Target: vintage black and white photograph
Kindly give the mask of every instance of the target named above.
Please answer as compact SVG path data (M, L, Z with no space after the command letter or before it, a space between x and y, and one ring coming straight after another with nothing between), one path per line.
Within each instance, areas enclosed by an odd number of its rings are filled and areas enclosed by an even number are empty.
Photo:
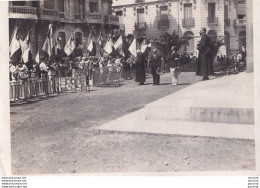
M251 0L36 0L34 1L8 1L9 43L9 83L10 125L11 159L11 171L13 175L80 174L99 173L114 174L144 173L153 174L171 174L212 171L217 172L256 171L254 88L253 31L253 8Z

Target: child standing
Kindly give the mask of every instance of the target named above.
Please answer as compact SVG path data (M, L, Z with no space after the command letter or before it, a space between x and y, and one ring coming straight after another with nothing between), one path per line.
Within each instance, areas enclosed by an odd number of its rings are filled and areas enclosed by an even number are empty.
M177 69L179 69L179 59L180 55L178 54L177 49L174 45L172 48L173 51L171 55L170 62L169 67L170 65L170 70L172 81L172 86L177 86L178 84L178 74L179 74Z

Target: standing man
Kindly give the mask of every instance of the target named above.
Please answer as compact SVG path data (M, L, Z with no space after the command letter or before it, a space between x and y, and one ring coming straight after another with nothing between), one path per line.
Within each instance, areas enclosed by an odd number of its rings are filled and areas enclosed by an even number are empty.
M136 66L136 74L135 81L141 83L138 85L144 85L145 79L145 58L143 52L142 54L140 50L137 50Z
M170 71L172 79L172 86L177 86L178 84L178 75L177 68L179 65L179 59L180 55L178 54L177 49L174 45L172 48L173 51L170 58L170 62L169 67L170 65Z
M159 70L161 66L161 57L157 54L157 50L155 48L153 51L153 54L150 60L151 72L151 73L153 77L153 85L159 85L160 81L160 76L157 72L158 68Z
M197 47L197 48L199 51L198 59L198 63L197 68L196 75L201 76L203 76L203 80L209 80L209 75L213 75L214 74L213 67L213 63L210 54L210 39L206 34L206 29L204 28L203 27L200 31L201 40Z

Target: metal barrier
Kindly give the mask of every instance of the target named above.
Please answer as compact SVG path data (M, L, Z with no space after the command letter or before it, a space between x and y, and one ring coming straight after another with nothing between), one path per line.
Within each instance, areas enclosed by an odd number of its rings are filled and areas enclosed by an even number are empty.
M94 69L93 67L93 85L96 86L102 87L109 86L120 86L121 80L121 76L122 68L120 67L103 67L99 68L95 67Z

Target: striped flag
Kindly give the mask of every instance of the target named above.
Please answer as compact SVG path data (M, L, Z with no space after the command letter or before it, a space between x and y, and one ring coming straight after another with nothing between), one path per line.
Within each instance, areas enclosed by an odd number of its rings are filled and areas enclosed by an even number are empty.
M145 38L142 42L141 47L141 51L143 54L146 50L148 46L146 41Z
M128 50L129 50L129 51L135 58L137 55L136 42L136 38L134 38Z
M21 47L18 36L18 27L16 26L14 30L12 38L10 44L9 48L9 52L10 58L14 55L14 53L20 49Z
M74 50L76 46L75 42L75 38L73 33L71 33L71 35L64 48L64 52L68 55L66 56L70 56L71 54Z
M39 65L40 61L39 49L35 58L35 60Z
M27 63L29 61L30 47L30 43L29 45L25 52L23 53L22 58L24 63Z
M100 47L103 47L103 39L102 32L100 30L100 34L97 40L97 44L98 43Z
M113 45L113 42L111 37L109 37L104 47L104 50L109 54L111 54L113 51L113 47L112 49Z
M115 50L119 50L117 49L122 48L123 42L122 36L120 36L114 45Z
M49 25L49 28L46 39L42 48L42 50L46 52L49 56L50 58L52 54L52 50L54 46L53 37L52 27L53 25L51 22Z

